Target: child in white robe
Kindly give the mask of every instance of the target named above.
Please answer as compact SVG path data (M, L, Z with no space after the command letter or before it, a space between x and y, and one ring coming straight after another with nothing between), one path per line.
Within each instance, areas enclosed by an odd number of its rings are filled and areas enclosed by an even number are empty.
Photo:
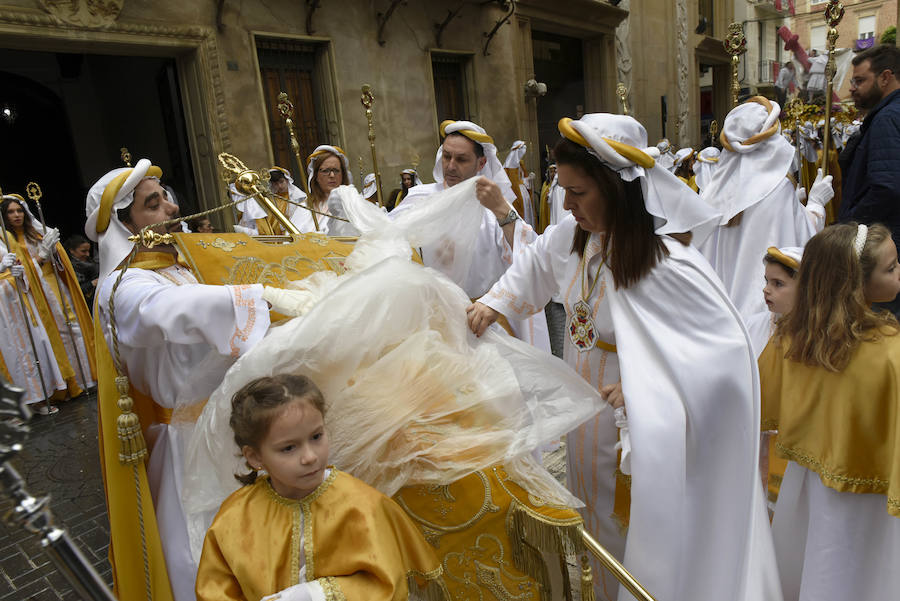
M759 359L763 409L763 428L779 428L776 449L788 462L775 510L773 532L785 599L802 601L877 600L896 597L900 585L900 434L900 327L891 313L873 313L871 303L892 300L900 290L900 275L896 247L886 227L849 224L830 226L807 242L800 271L795 308L778 322L776 333Z

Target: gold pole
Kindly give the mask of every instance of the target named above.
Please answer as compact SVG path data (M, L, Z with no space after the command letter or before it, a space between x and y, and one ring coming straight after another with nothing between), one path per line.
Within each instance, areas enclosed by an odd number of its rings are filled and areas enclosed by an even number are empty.
M728 33L723 42L724 50L731 56L732 74L732 106L738 106L740 87L738 77L738 67L741 55L746 52L746 39L741 24L735 22L728 25Z
M621 104L622 114L627 116L629 113L627 103L627 89L623 83L619 82L616 87L616 93L618 97Z
M364 187L364 178L365 176L363 166L363 160L362 156L358 156L358 168L360 187L361 191Z
M235 187L239 193L249 196L253 196L282 226L288 234L299 235L302 234L297 228L274 204L260 184L261 178L259 173L247 168L241 160L234 156L227 153L219 153L219 161L223 168L235 176ZM312 214L315 221L315 213Z
M711 121L709 128L710 142L711 147L715 145L715 140L717 139L718 129L718 124L715 119Z
M630 574L624 566L601 545L586 531L582 529L582 541L588 551L626 588L637 601L655 601L654 597Z
M828 153L831 142L831 126L830 122L831 116L833 88L833 81L835 70L834 50L838 36L836 28L844 14L844 8L840 0L830 0L824 12L826 24L829 28L827 35L827 44L828 60L826 65L825 74L826 81L824 127L822 149L822 175L828 175L829 161Z
M369 84L364 84L361 89L361 103L365 109L365 113L368 125L368 137L372 156L373 170L376 180L376 192L377 204L379 207L383 206L382 195L381 175L378 167L375 144L374 114L372 108L374 101L374 95Z
M319 226L316 214L311 210L309 196L308 184L306 174L306 169L300 151L300 147L292 117L295 108L284 91L278 95L278 109L288 128L291 147L299 168L298 178L301 182L301 186L303 190L307 195L307 201L306 208L310 209L316 231L319 232Z

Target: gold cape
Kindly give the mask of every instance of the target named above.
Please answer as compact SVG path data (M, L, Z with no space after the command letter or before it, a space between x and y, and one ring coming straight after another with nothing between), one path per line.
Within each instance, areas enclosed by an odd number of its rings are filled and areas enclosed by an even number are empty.
M425 599L445 599L440 565L434 553L412 522L395 503L373 488L346 473L333 469L318 488L302 500L291 500L276 494L267 477L261 477L252 485L242 487L224 501L207 534L198 571L196 589L198 601L256 601L266 595L274 594L299 582L300 554L304 556L307 582L318 580L329 600L399 601L408 599L410 582L426 584ZM303 546L301 550L301 523Z
M28 246L21 236L17 235L15 241L12 236L9 241L11 247L9 251L16 254L24 268L30 291L39 315L33 316L29 302L26 306L29 316L32 320L39 319L43 325L48 337L61 374L67 386L67 391L58 391L48 390L53 400L61 400L67 394L72 397L80 395L83 391L79 385L76 377L74 368L69 360L62 338L65 334L61 333L47 300L40 280L45 274L37 269L28 250ZM89 319L82 328L82 332L91 332L91 324ZM85 345L89 344L89 334L85 334ZM49 261L41 269L48 267ZM79 287L79 295L83 302Z
M147 580L154 601L172 601L172 595L144 462L133 465L122 465L119 460L120 444L117 433L117 421L120 411L117 405L118 395L115 380L117 373L103 333L102 324L95 303L94 340L98 371L98 419L100 460L104 482L110 527L110 543L108 555L112 570L115 595L122 601L144 601L147 597ZM148 397L131 386L129 394L134 401L134 412L138 415L145 434L148 427L159 420L156 416L158 406ZM176 257L168 252L137 253L132 266L151 270L173 265ZM142 532L147 544L147 568L145 572L143 554L140 541Z
M762 404L762 429L779 429L775 447L779 455L818 473L824 485L840 492L883 494L887 496L887 512L900 518L900 335L885 337L877 341L861 343L846 368L839 373L785 359L783 349L772 339L759 358Z

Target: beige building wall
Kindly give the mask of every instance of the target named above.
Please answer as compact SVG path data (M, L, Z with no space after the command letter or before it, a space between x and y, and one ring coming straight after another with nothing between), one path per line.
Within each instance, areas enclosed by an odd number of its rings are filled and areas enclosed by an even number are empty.
M328 46L320 67L329 77L325 97L331 99L324 142L342 146L350 157L355 180L358 176L358 157L362 157L365 172L372 170L368 131L360 96L361 85L370 83L375 94L376 142L385 195L398 184L400 170L418 160L420 172L428 182L439 140L431 66L431 52L459 52L469 57L469 118L484 126L495 140L502 158L516 138L532 143L526 165L537 172L539 157L536 139L535 99L526 99L523 85L532 75L531 26L581 38L584 42L588 110L614 110L615 64L613 29L627 13L597 0L561 0L550 7L538 0L521 0L513 17L499 26L486 51L487 35L507 13L497 4L467 4L446 26L438 49L435 26L460 4L449 0L400 3L383 26L383 46L378 42L379 16L392 2L361 0L325 1L311 17L312 33L307 33L307 4L293 0L245 0L241 2L186 2L182 0L120 0L121 12L104 23L90 22L92 15L70 15L64 5L53 14L38 0L0 0L0 48L105 54L166 56L176 58L200 195L206 205L221 201L222 189L218 178L216 156L220 151L230 151L254 169L272 164L272 153L255 45L258 37L310 40ZM81 10L94 3L82 2Z

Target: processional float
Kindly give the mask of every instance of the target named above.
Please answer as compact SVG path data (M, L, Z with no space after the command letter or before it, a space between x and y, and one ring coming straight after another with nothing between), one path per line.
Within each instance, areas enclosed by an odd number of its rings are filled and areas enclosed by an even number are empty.
M143 470L146 448L130 394L131 387L119 357L115 305L116 291L140 247L151 248L166 244L175 245L200 282L211 284L262 284L284 288L289 281L301 279L316 271L328 270L343 273L345 260L352 250L355 239L331 237L318 233L301 234L271 200L271 192L262 184L268 173L250 169L237 157L222 152L219 159L226 181L233 184L243 198L203 212L147 226L130 238L135 246L116 278L109 301L109 316L119 396L118 436L121 447L119 458L120 464ZM529 567L546 574L540 554L534 559L534 540L527 542L529 536L546 538L547 527L560 530L554 537L554 548L574 557L580 556L580 566L571 566L580 573L581 598L585 601L593 601L593 574L586 553L592 554L638 601L654 601L652 597L624 566L586 531L577 513L565 507L566 520L555 521L551 518L530 521L526 511L519 511L512 520L506 519L511 545L514 537L520 543L512 549L515 565L524 571ZM244 234L228 234L160 233L156 231L182 220L205 216L215 212L229 209L251 197L289 232L286 236L251 237ZM374 97L369 86L363 86L363 105L366 109L374 170L378 179L371 105ZM550 590L545 576L531 575L543 598L549 600ZM150 498L143 498L141 488L135 488L137 502L151 503ZM145 536L140 539L145 564L147 560ZM563 575L568 583L568 570L563 569ZM573 590L570 583L565 597Z

